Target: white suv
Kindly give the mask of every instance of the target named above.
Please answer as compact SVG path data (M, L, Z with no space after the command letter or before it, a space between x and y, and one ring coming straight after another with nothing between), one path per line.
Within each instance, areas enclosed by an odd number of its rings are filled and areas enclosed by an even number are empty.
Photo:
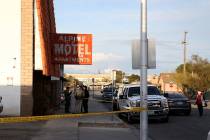
M147 98L148 104L148 115L149 119L159 119L165 122L168 122L169 117L168 116L169 111L167 99L163 96L161 96L159 91L157 87L153 85L148 85L148 100ZM117 109L122 110L128 109L131 107L140 107L140 86L138 85L127 85L126 87L125 85L123 92L121 93L123 94L118 96L118 104L119 108ZM139 119L139 112L130 112L126 114L128 122L133 122L131 121L135 118Z

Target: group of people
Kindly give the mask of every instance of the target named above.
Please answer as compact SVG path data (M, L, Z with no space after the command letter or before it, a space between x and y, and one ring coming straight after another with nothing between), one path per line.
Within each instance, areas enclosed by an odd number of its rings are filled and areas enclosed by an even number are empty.
M66 87L66 90L64 91L65 99L65 113L88 113L88 104L89 92L87 88L87 86L79 85L71 88L70 87Z

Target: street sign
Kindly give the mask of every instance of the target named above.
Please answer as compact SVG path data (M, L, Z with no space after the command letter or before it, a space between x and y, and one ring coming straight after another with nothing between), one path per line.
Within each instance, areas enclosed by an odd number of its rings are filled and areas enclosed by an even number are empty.
M63 64L67 64L86 65L91 65L92 63L92 34L60 34L55 33L51 34L51 50L52 54L51 59L52 59L52 63Z
M141 67L141 57L140 40L133 40L132 45L132 68L135 69L140 69ZM155 41L150 39L148 42L148 69L155 69L156 67L156 52Z

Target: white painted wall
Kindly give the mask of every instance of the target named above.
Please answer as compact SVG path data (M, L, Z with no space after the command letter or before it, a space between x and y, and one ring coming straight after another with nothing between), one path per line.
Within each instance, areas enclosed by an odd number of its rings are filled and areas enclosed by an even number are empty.
M41 49L40 44L41 46L40 41L39 26L39 22L38 19L39 21L38 16L37 9L35 6L35 70L43 70L42 60Z
M3 111L0 115L20 115L20 74L21 52L21 0L0 0L0 96L4 97L3 98L2 101L4 106L4 110Z

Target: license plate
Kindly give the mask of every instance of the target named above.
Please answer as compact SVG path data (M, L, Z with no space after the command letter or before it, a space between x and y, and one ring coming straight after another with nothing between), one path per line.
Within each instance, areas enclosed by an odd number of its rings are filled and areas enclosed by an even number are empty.
M178 105L182 105L184 103L182 102L177 102Z
M148 115L154 115L156 113L153 111L148 111Z

